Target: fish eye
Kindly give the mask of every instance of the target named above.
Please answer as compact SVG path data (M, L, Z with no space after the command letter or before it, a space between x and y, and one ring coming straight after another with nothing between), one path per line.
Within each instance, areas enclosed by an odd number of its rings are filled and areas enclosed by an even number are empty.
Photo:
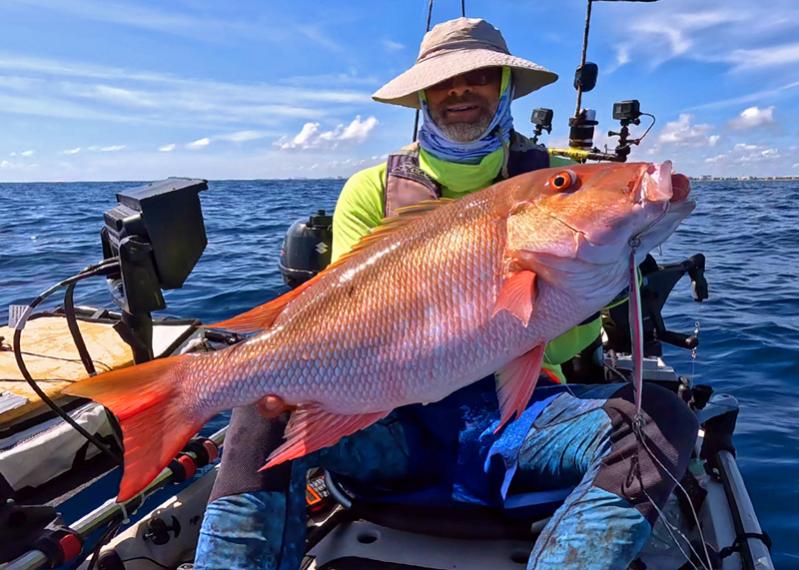
M563 170L553 175L548 182L549 186L554 190L560 192L567 190L574 187L578 181L578 178L575 173L569 170Z

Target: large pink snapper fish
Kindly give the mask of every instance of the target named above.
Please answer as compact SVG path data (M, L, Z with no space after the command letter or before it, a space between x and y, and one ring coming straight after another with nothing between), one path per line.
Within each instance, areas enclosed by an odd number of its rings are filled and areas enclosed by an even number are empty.
M410 207L369 234L354 250L307 283L273 301L216 326L255 333L249 340L217 352L176 356L96 376L72 386L67 392L99 401L118 417L123 432L125 465L118 500L126 500L145 488L208 419L223 410L254 403L271 394L296 407L287 426L285 443L271 454L264 468L314 452L376 422L398 406L437 401L495 371L502 426L526 408L538 378L546 344L599 310L626 286L631 243L638 243L636 254L639 263L650 249L664 241L693 209L686 177L672 174L669 162L659 166L647 163L579 165L566 169L548 169L521 175L455 201L441 200Z

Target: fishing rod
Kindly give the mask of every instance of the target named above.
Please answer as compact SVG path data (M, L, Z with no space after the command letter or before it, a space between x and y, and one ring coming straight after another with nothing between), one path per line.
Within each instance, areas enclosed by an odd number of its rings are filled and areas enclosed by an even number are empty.
M178 483L193 477L197 470L214 461L223 445L228 427L226 426L207 438L194 438L171 464L162 471L141 493L126 501L119 503L113 498L68 526L59 525L46 532L37 542L38 548L34 548L5 565L3 570L32 570L44 567L55 567L77 559L84 547L84 543L92 533L106 526L126 522L131 514L143 505L146 499L169 483Z
M601 1L628 2L653 2L658 0L587 0L587 4L580 61L575 73L573 84L577 93L575 113L569 120L569 146L565 148L547 148L549 154L570 159L579 162L585 162L589 160L619 162L625 162L631 151L632 145L639 145L655 124L655 116L640 111L640 104L638 100L627 100L613 103L613 119L620 122L621 127L618 132L609 131L607 136L620 138L616 147L612 152L601 150L595 147L593 142L595 130L599 123L596 119L596 111L582 107L583 94L593 90L596 85L598 74L598 64L587 61L587 56L593 3ZM535 125L533 142L537 143L543 131L551 133L553 113L552 109L538 108L533 111L531 122ZM630 138L629 124L640 125L640 116L649 116L652 120L642 137Z
M430 31L431 25L432 15L434 0L429 0L428 4L426 22L425 34ZM420 113L420 109L417 107L415 114L413 133L412 141L416 141L418 136L418 130ZM461 17L466 17L465 0L461 0L460 4L461 8Z

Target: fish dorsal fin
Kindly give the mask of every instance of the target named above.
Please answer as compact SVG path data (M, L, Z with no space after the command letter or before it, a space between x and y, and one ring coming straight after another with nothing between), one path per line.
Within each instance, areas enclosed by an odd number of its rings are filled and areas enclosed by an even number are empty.
M360 239L351 250L329 265L320 273L292 290L271 301L228 319L208 326L210 328L218 328L241 333L251 333L267 329L271 326L289 303L295 299L330 271L345 263L354 255L381 242L411 222L436 209L455 200L446 198L434 200L426 200L413 205L398 209L395 215L383 219L381 223Z
M320 275L343 264L352 256L379 243L407 225L428 213L456 200L446 198L422 201L415 204L397 209L394 215L384 218L379 225L374 227L371 232L363 236L350 250L328 266Z
M290 301L296 298L314 283L322 273L305 282L288 292L266 303L223 321L207 325L208 328L218 328L241 333L251 333L267 329L271 326Z

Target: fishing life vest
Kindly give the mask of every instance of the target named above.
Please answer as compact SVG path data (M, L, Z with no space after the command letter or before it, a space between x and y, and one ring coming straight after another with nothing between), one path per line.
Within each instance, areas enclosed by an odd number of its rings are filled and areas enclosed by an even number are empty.
M420 168L418 142L388 156L384 201L384 216L391 216L399 208L412 205L425 200L441 198L441 186ZM548 153L544 147L536 144L522 135L512 130L507 168L507 178L550 166ZM497 181L503 178L501 172Z

